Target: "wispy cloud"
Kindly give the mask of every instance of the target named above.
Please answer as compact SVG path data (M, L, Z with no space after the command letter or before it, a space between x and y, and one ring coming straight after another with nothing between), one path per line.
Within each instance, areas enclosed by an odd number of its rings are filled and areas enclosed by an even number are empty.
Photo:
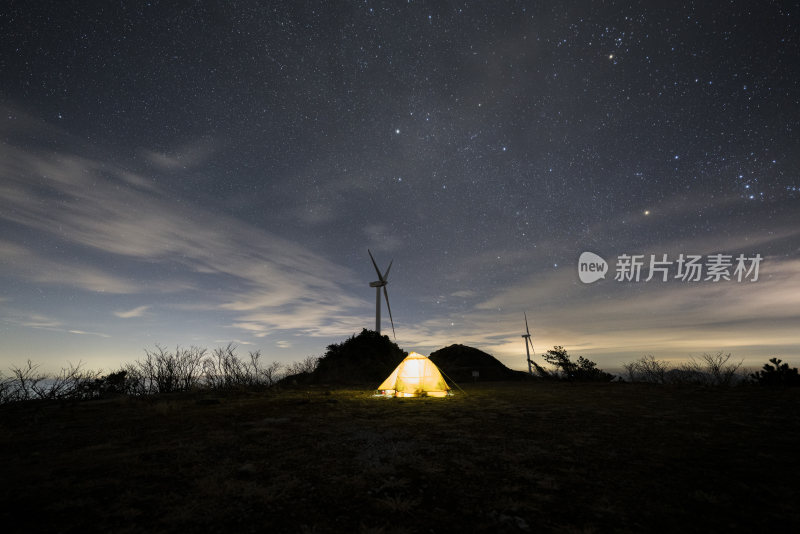
M143 316L148 309L150 309L150 306L140 306L130 310L120 311L113 311L114 315L121 318L132 318L139 317Z
M101 333L92 332L88 332L80 330L68 330L68 332L73 334L80 335L84 335L95 336L103 338L110 338L111 336Z
M5 178L0 185L0 219L41 234L68 251L60 258L44 254L20 242L0 241L7 272L25 280L111 293L144 294L168 291L180 292L195 289L198 279L219 289L204 292L207 307L233 314L230 325L257 336L288 329L296 329L313 336L324 332L351 333L352 309L367 307L360 299L352 298L344 288L354 282L353 273L303 247L228 216L210 213L193 205L172 203L154 181L131 170L72 153L27 149L7 144L0 145L0 170ZM137 317L146 312L147 306L118 311L114 314L121 318ZM151 161L170 166L154 156ZM156 275L144 274L158 270Z
M44 315L38 314L23 314L18 316L5 318L7 321L24 327L44 329L60 329L63 323L62 322Z
M0 239L0 261L6 273L31 282L44 285L67 285L90 291L119 294L138 292L142 288L133 282L90 265L80 263L68 258L58 259L40 254L19 244Z
M214 343L227 345L231 343L238 346L239 345L252 345L253 343L248 341L237 339L229 340L231 339L217 339L219 340L214 340Z
M73 328L66 326L63 321L44 315L35 313L19 313L3 317L3 321L7 323L28 328L47 330L57 332L64 332L79 335L87 335L105 338L111 338L107 334L96 332L91 332Z

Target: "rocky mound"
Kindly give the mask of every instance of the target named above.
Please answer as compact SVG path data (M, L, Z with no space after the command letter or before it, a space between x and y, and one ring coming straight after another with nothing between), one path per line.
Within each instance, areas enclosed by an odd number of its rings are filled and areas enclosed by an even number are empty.
M517 380L530 378L527 373L510 369L491 355L473 347L458 344L454 344L431 353L429 357L446 375L457 382L468 382L473 380L473 371L477 371L479 375L476 380L481 381Z

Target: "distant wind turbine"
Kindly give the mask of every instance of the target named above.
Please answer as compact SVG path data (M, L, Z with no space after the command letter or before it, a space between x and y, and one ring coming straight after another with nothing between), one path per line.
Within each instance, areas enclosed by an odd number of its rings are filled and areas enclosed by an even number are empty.
M524 313L526 330L526 334L521 335L525 340L526 352L529 374L533 374L532 367L531 353L536 354L533 348L533 344L531 340L531 335L528 327L527 316L525 312Z
M388 275L394 260L391 261L384 274L382 275L371 253L368 248L368 252L379 279L380 280L369 283L369 286L376 288L376 324L375 331L380 335L381 321L381 289L382 287L390 317L392 327L393 335L396 338L390 306L386 286L388 282Z

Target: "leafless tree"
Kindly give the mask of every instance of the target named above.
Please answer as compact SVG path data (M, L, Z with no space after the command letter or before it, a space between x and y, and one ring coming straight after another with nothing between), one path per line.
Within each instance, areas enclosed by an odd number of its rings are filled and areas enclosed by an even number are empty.
M15 366L11 367L12 376L11 380L12 400L28 400L36 397L36 392L40 383L46 379L46 376L38 372L39 364L33 364L29 358L23 367Z
M260 351L250 351L247 361L236 356L236 346L231 342L226 347L216 349L209 355L207 349L195 347L183 348L179 346L172 352L157 344L154 350L145 349L145 356L113 373L103 376L102 371L87 370L82 363L64 368L55 376L49 377L39 371L39 366L28 360L25 366L12 367L10 377L0 373L0 404L15 401L35 399L87 399L109 394L124 394L140 396L183 391L205 387L212 389L266 387L274 385L281 376L282 366L276 362L266 365L262 364ZM308 358L299 364L311 370L317 361L313 358Z
M252 386L264 386L268 387L272 385L278 380L281 367L281 363L273 362L265 367L260 364L260 359L261 355L260 351L251 351L249 354L250 360L249 365L250 381Z
M692 357L678 367L679 372L673 376L673 382L692 383L701 385L722 386L728 386L734 384L737 372L743 363L743 359L737 363L728 363L732 355L721 351L713 354L705 353L698 358Z
M261 385L268 387L273 385L280 379L282 366L279 362L272 362L271 364L259 370L259 376L261 381Z
M69 362L69 367L61 369L59 373L48 379L31 386L37 398L54 400L70 398L74 399L91 398L99 395L101 371L84 369L82 361L75 365Z
M248 381L247 378L249 374L247 366L235 353L236 346L230 342L226 347L222 347L215 349L210 357L205 359L203 363L203 368L206 384L213 389L226 389L246 385Z
M704 353L701 357L706 371L711 377L713 385L728 386L732 384L738 370L743 363L743 359L736 363L727 363L731 357L731 353L724 354L721 350L720 352L713 354Z
M141 367L138 363L125 365L124 369L126 376L124 383L124 393L129 395L138 396L146 395L151 393L148 382Z
M666 374L669 369L668 363L656 359L651 355L646 355L635 361L622 365L627 373L629 381L634 382L644 382L662 384L666 383Z
M125 369L128 375L129 387L139 394L166 393L189 390L199 385L201 380L206 349L195 347L185 348L177 347L174 353L159 345L153 351L145 349L145 357L132 365L128 365Z
M12 401L12 380L10 377L6 377L0 370L0 404L4 404Z

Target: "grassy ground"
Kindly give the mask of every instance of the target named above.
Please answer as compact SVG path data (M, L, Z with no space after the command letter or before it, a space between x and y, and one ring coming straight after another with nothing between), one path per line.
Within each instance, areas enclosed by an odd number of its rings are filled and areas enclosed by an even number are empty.
M41 532L377 532L694 531L770 531L785 525L800 526L799 498L800 390L769 391L753 388L713 389L622 384L502 383L464 386L467 391L446 399L384 399L371 397L372 391L313 389L233 395L189 394L147 399L116 399L73 404L31 403L0 406L0 457L2 464L0 515L4 531Z

